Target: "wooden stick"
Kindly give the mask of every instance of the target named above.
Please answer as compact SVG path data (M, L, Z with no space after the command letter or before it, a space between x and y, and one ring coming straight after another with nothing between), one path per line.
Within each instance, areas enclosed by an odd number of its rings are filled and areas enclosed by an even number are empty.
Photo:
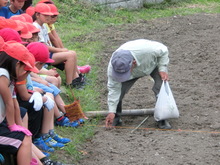
M133 116L138 115L136 116L141 115L150 115L154 113L154 108L150 108L152 109L138 109L122 110L122 111L121 115L124 116ZM108 112L109 111L89 111L85 112L85 113L87 117L103 116L107 116Z
M131 131L131 133L132 133L142 125L149 117L148 115L138 126Z

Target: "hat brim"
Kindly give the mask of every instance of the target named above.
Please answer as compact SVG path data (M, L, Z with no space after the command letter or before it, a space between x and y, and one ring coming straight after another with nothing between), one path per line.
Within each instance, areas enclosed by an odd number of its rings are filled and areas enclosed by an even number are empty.
M120 82L124 82L128 80L129 80L129 79L131 75L131 71L129 69L128 71L123 73L115 72L113 68L112 71L112 77L114 81Z
M49 12L40 12L40 14L47 15L51 16L54 15L53 13Z
M54 60L49 58L45 63L51 63L56 62Z
M32 38L32 33L30 32L26 32L28 33L21 33L20 36L21 38L28 39Z
M26 61L21 61L26 65L25 69L26 71L30 71L35 73L39 73L39 70L34 66L33 68L30 63Z
M35 73L39 73L39 71L34 65L34 67L29 69L30 71Z
M57 12L53 12L54 13L52 14L57 16L61 13Z
M32 35L34 33L39 33L40 31L40 29L36 29L38 28L35 29L31 31Z

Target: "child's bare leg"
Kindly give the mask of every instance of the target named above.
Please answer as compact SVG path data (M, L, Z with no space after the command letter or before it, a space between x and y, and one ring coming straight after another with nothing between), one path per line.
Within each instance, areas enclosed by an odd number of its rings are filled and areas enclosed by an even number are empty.
M63 100L59 94L56 96L55 97L55 101L57 105L58 108L64 113L66 113L64 106L65 104Z
M28 114L26 113L22 120L23 127L28 128Z
M54 114L55 118L58 118L62 116L56 104L55 105L54 110Z
M53 129L54 127L54 108L51 110L49 112L47 108L44 108L44 112L42 126L41 133L44 134L48 133L50 129ZM49 93L46 93L46 95L47 95L52 98L53 98L53 95Z
M31 136L25 136L25 137L17 153L17 164L20 165L30 165L30 164L32 157L32 143Z
M46 76L46 79L45 80L50 83L58 87L59 86L59 82L58 78L57 78L53 76Z
M69 52L64 52L54 53L52 57L53 61L54 60L56 61L52 64L54 65L59 64L63 62L65 62L65 70L66 80L66 84L71 84L73 79L77 78L78 76L77 72L76 74L77 64L77 57L75 52L73 51L67 51Z
M58 78L57 76L58 82L58 88L60 88L62 83L62 80L60 76Z
M33 157L38 160L38 164L41 165L42 163L41 164L40 159L44 158L46 156L41 152L43 151L40 151L33 143L32 146Z

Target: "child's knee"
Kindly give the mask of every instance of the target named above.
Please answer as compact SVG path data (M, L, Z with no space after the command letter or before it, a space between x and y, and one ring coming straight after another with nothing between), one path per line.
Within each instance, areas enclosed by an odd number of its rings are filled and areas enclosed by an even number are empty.
M75 51L69 51L71 58L72 56L75 60L77 57L77 55Z
M31 147L32 143L32 141L31 136L25 136L23 142L22 141L22 146L27 147Z

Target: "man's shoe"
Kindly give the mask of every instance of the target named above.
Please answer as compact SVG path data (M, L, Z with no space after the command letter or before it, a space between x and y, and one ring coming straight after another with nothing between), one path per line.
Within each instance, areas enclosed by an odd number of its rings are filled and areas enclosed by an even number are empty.
M47 146L55 148L63 148L64 146L64 144L60 143L57 142L50 137L46 138L48 139L44 139L44 141L47 145Z
M161 129L171 129L172 128L168 121L166 120L160 120L162 121L158 121L158 127Z
M112 126L122 126L122 120L119 118L115 118L113 122Z
M49 147L48 145L47 147L47 145L42 138L42 137L35 139L33 142L36 147L43 151L50 152L54 152L54 149Z

